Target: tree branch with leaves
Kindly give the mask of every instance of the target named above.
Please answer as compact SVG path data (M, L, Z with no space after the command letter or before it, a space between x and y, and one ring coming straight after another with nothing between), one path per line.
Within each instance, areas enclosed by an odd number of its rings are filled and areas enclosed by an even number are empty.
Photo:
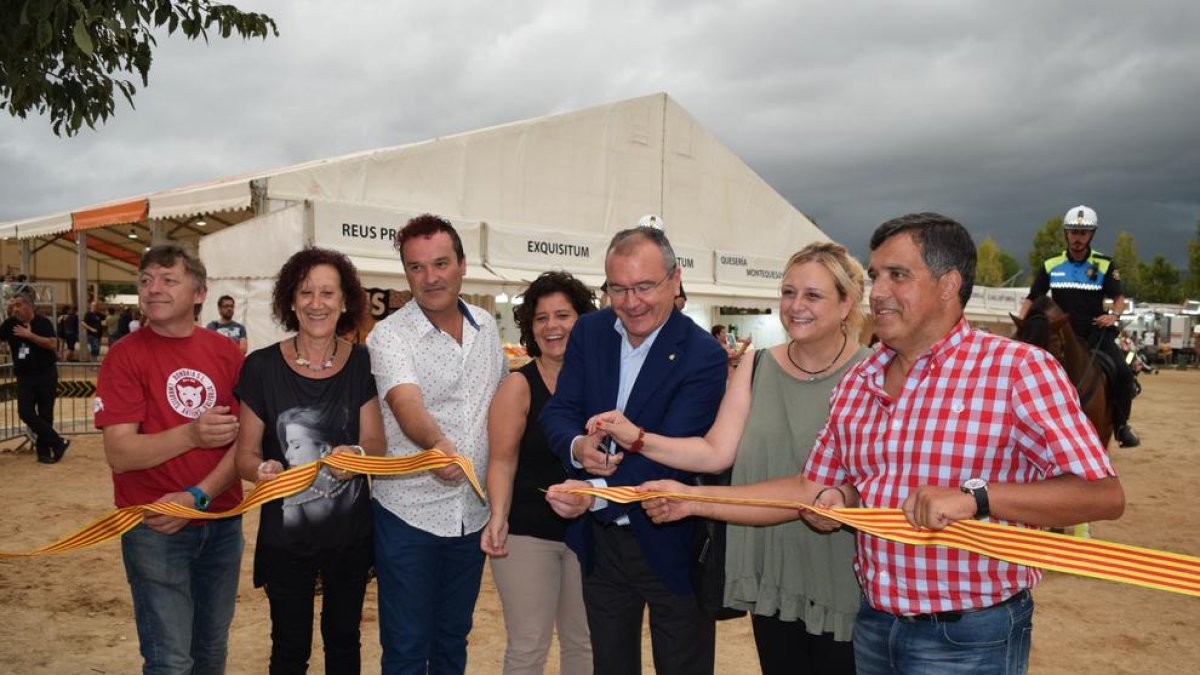
M74 135L86 124L90 129L114 115L117 91L132 105L137 88L130 78L137 76L146 88L158 30L208 42L211 33L226 39L235 34L245 39L278 36L275 20L265 14L244 12L231 5L201 0L5 0L0 3L0 108L24 120L30 112L48 114L55 135Z

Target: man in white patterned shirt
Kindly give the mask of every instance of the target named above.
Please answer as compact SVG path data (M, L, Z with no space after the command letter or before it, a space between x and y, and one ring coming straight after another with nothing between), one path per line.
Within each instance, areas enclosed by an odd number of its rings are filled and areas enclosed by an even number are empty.
M410 220L395 238L413 300L374 327L367 340L384 416L389 455L407 455L431 448L467 456L484 482L488 456L487 411L492 397L507 368L496 325L490 313L458 298L467 266L460 238L450 223L429 213ZM489 512L456 465L427 473L375 479L373 490L376 566L379 582L379 610L383 674L465 672L467 638L480 585L484 556L478 543Z

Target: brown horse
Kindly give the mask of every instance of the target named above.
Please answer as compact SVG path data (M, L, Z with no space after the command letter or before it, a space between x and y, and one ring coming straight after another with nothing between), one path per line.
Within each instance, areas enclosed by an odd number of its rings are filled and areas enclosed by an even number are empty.
M1037 346L1049 352L1059 360L1077 390L1082 410L1097 432L1106 449L1114 433L1112 407L1109 403L1108 377L1095 355L1078 340L1066 313L1046 295L1033 302L1024 319L1012 316L1017 328L1014 339Z

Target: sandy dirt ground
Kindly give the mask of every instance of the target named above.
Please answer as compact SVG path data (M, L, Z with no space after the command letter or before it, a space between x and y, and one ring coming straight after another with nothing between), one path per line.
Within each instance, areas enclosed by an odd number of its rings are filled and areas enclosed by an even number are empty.
M81 551L35 558L0 560L0 671L15 674L123 674L141 671L130 598L116 541ZM1200 670L1200 598L1050 573L1034 592L1037 604L1031 671L1035 673L1194 673ZM1134 421L1145 443L1136 450L1113 449L1125 488L1128 504L1122 520L1093 525L1097 538L1200 556L1200 449L1200 372L1167 371L1142 378L1145 393L1135 402ZM49 543L106 513L111 503L111 486L98 435L76 437L69 455L58 465L38 465L30 452L0 451L0 551L25 551ZM237 611L230 638L229 673L265 673L269 647L269 622L266 596L250 584L256 515L249 515L243 523L247 539ZM468 673L500 673L506 635L492 578L486 572L470 639ZM718 632L717 673L759 673L747 619L721 623ZM379 672L375 587L369 590L363 624L364 673ZM310 671L324 671L317 637ZM644 672L652 672L647 636L644 640ZM547 672L559 672L552 656Z

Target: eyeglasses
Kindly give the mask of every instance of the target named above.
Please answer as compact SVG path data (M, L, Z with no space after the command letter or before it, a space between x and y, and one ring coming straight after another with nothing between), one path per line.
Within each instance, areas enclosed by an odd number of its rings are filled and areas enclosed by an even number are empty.
M656 282L643 282L627 287L606 282L607 290L608 295L613 299L624 298L631 294L640 297L644 297L659 287L670 278L675 273L673 268L663 278Z

